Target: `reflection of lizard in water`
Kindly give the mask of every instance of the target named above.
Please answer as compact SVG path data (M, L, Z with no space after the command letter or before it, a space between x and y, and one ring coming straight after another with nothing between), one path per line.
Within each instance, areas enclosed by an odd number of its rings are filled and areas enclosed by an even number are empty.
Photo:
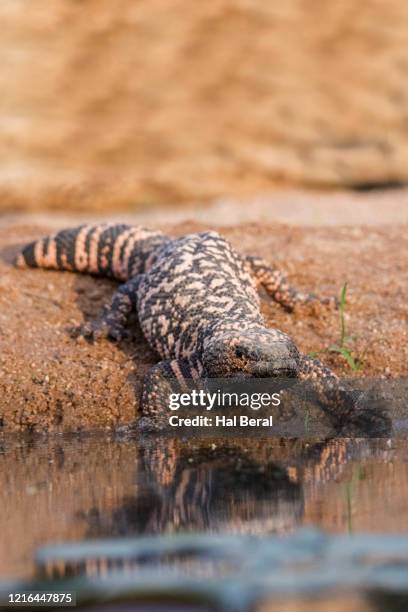
M317 360L299 352L291 337L279 330L267 328L261 312L258 288L264 288L274 300L290 311L301 303L316 302L334 305L336 299L301 293L290 286L280 271L258 257L240 255L227 240L215 232L203 232L172 239L159 232L126 225L99 224L82 226L66 230L28 245L16 260L20 267L39 267L83 272L116 278L123 283L115 293L110 306L103 316L83 331L91 336L106 335L119 340L124 336L131 312L136 310L144 336L162 360L147 374L141 403L142 415L138 426L148 428L162 428L167 422L164 406L175 380L182 386L189 380L199 381L214 378L266 378L287 377L310 381L320 396L330 407L334 419L348 421L355 406L355 397L332 372Z
M137 479L138 483L137 495L125 498L120 507L109 517L98 517L93 514L89 524L89 536L99 536L208 530L253 533L283 533L292 530L301 523L304 509L303 492L303 479L312 471L317 482L332 479L339 476L347 463L349 440L322 441L311 444L293 440L281 440L271 444L271 440L232 440L224 441L224 446L207 442L185 442L172 438L162 438L153 445L147 444L140 446L140 474Z
M162 437L153 441L138 441L139 455L138 469L135 475L135 495L124 497L117 508L106 514L95 508L82 516L87 525L86 537L93 538L187 532L247 533L256 535L289 533L302 525L308 502L307 493L310 483L314 490L328 482L341 479L350 461L361 456L361 444L372 455L374 441L342 439L310 442L283 439L271 441L247 439L225 440L226 446L206 441L184 441ZM104 557L90 558L86 565L73 566L68 562L46 569L49 574L86 573L93 574L133 566L130 558L123 565L119 559L112 561ZM139 560L133 564L139 568Z
M252 440L248 446L227 442L227 446L216 446L210 443L200 444L181 442L177 439L161 438L152 445L148 444L141 445L137 492L135 496L125 498L120 507L109 516L96 516L93 512L89 519L89 536L104 536L189 531L210 531L258 533L282 533L292 529L301 519L303 511L302 491L298 482L291 480L286 469L280 465L271 452L264 453L261 444L254 445L263 456L257 456Z

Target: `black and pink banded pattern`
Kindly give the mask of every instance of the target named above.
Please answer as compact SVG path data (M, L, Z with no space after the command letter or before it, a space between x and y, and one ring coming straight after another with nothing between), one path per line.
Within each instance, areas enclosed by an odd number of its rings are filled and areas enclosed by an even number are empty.
M172 380L182 385L188 380L202 381L210 378L275 377L295 377L314 381L318 387L323 380L336 400L345 394L335 374L318 361L300 353L291 337L280 330L268 328L260 310L259 288L263 287L269 295L286 309L291 310L298 304L316 301L335 306L335 300L299 292L290 286L281 272L260 258L240 255L224 237L212 231L191 234L172 239L159 232L136 226L112 224L96 224L64 230L28 245L17 259L17 266L48 268L93 274L117 279L122 283L114 294L110 305L97 321L83 328L83 333L93 337L103 335L119 340L125 336L130 314L136 310L143 334L160 359L146 377L141 403L143 417L139 422L149 428L161 428L167 407L163 404L171 389Z
M161 244L165 238L160 232L123 224L100 224L98 225L83 225L77 228L63 230L53 235L39 240L27 246L17 259L17 265L21 267L27 266L87 273L114 278L121 281L125 281L139 273L144 267L145 260L157 246Z

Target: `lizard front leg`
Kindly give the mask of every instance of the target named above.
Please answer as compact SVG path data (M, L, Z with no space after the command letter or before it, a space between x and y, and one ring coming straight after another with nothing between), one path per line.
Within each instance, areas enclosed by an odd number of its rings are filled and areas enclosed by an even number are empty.
M338 300L334 297L320 297L312 293L304 293L291 286L287 281L283 273L278 269L259 257L253 256L246 256L245 260L249 268L250 272L259 286L260 284L273 299L287 310L291 311L299 304L304 304L313 302L317 302L334 307L338 307Z
M385 410L372 407L370 401L363 392L352 388L345 382L341 381L332 371L318 360L305 355L300 355L298 378L310 384L310 389L323 410L329 417L336 431L344 435L354 435L374 437L381 437L390 435L392 424L390 417Z
M169 411L169 400L171 394L189 392L193 387L197 385L200 379L198 369L196 364L197 360L193 356L188 359L177 359L162 361L155 365L146 375L142 392L141 405L142 415L138 423L138 428L143 431L156 431L165 429L168 425Z
M81 327L80 332L86 337L98 338L103 337L109 337L116 340L120 340L128 335L127 327L130 314L137 309L137 293L139 285L144 275L140 274L132 278L127 282L121 285L113 295L110 305L106 307L103 313L94 321L89 322Z

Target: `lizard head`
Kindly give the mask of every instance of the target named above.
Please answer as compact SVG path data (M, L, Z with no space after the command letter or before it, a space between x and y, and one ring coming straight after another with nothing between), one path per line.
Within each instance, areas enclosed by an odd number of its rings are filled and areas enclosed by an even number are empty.
M293 377L297 375L299 360L299 353L292 339L287 335L277 330L267 329L254 330L219 333L206 344L203 356L203 363L206 374L209 378L260 378Z

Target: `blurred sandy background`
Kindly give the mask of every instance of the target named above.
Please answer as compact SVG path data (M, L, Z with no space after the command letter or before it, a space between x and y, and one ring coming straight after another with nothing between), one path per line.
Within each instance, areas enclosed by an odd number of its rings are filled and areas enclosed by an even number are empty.
M266 197L259 210L259 194L280 194L282 189L384 188L404 185L408 177L408 5L402 0L330 0L289 0L285 2L256 0L216 0L206 3L171 0L109 0L2 0L0 7L0 53L3 61L0 70L0 210L6 212L44 208L93 212L123 209L130 212L173 203L242 200L244 210L256 195L255 215L260 218L269 205ZM387 214L398 220L408 220L391 196L375 205L380 212L388 202L395 207ZM406 191L397 192L405 209ZM336 209L343 209L344 197L340 197ZM355 199L365 202L366 194Z

